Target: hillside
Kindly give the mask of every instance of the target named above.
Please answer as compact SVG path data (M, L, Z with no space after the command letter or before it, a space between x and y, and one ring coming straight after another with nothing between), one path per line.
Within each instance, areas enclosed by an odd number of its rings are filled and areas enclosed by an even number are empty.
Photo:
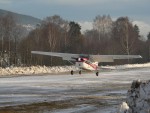
M41 20L37 18L30 16L16 13L4 10L0 9L0 16L4 16L8 14L11 14L17 23L19 24L28 25L26 24L34 25L38 24Z

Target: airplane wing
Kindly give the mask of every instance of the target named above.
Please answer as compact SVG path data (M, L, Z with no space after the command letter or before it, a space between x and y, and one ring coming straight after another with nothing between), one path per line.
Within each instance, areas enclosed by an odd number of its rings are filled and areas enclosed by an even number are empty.
M139 58L143 58L139 55L93 55L79 54L64 53L50 52L35 51L31 51L32 54L46 55L50 56L54 56L62 58L63 60L76 61L76 58L88 58L93 61L98 62L112 62L116 59L128 59Z
M90 55L90 56L94 61L101 62L112 62L116 59L130 59L139 58L143 58L139 55Z
M50 52L35 51L31 51L32 54L47 55L48 56L54 56L62 58L64 60L75 61L75 58L79 58L81 56L78 54L62 53L52 52Z

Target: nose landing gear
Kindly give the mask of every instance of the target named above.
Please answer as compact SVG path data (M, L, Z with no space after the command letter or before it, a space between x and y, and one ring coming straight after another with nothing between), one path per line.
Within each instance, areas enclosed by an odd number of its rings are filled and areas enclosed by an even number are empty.
M71 71L71 75L75 74L74 73L72 69Z
M96 76L100 75L99 74L99 72L96 72Z
M81 74L81 69L79 72L80 76Z

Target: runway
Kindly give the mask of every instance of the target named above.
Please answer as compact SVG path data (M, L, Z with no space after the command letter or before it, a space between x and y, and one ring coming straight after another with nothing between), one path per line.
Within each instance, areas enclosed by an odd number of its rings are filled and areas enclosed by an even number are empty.
M130 87L133 80L138 80L136 79L144 80L148 80L150 77L150 68L136 68L138 69L122 70L116 70L101 72L98 77L91 73L86 73L82 75L77 74L73 75L66 74L56 75L36 75L38 76L33 75L27 76L5 77L0 77L0 113L57 113L112 113L116 111L120 103L125 100L127 91Z

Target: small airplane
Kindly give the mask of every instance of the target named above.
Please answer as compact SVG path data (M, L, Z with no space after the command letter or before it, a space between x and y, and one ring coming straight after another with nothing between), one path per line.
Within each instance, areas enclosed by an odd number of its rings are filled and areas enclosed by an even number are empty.
M32 54L46 55L50 56L54 56L62 58L64 60L66 60L70 62L75 62L75 66L79 68L79 74L81 74L81 70L87 70L94 71L96 72L96 76L98 76L99 72L99 68L98 63L101 62L114 62L115 59L127 59L142 58L140 55L93 55L83 54L79 54L63 53L51 52L35 51L31 51ZM72 76L74 72L72 71L74 70L71 70L71 74Z

